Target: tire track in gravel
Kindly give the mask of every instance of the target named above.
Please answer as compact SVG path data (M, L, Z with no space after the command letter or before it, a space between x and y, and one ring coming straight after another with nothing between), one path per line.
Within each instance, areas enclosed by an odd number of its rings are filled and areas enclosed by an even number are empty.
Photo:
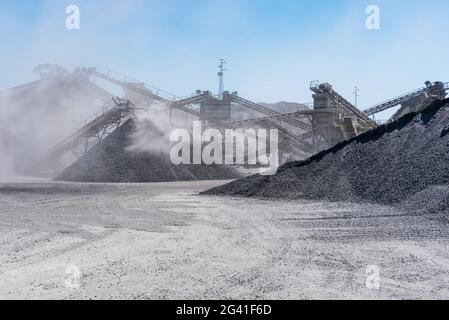
M420 233L412 239L393 236L396 229L409 234L423 228L432 229L434 225L428 223L426 219L400 215L397 210L389 207L306 201L287 201L197 196L193 192L213 186L212 181L185 184L110 185L93 187L89 185L64 185L51 190L57 201L47 201L53 197L42 190L38 192L0 193L0 199L9 204L0 214L0 259L1 263L0 282L0 298L91 299L163 298L174 299L241 299L382 298L448 297L449 277L448 272L447 237L425 237ZM372 264L382 267L382 290L374 292L367 290L364 284L366 278L365 267ZM82 274L80 289L75 290L64 287L65 268L72 264L80 267ZM385 223L390 215L395 218L393 226Z

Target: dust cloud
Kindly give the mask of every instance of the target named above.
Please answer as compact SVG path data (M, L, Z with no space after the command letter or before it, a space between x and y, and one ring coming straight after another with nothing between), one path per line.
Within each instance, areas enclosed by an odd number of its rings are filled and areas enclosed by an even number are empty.
M39 77L37 81L7 90L1 93L0 98L0 178L10 178L26 174L28 169L35 163L52 147L84 124L93 115L98 111L104 101L102 97L95 90L95 85L89 82L85 75L78 71L71 73L58 66L45 64L39 66L34 70Z

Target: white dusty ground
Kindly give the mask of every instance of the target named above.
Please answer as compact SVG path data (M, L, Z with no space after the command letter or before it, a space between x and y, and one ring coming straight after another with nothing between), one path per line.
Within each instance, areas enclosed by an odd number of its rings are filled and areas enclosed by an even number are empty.
M429 217L422 217L381 206L326 203L305 201L285 202L237 198L220 198L200 196L196 193L223 182L168 183L133 185L103 185L35 182L0 183L0 298L51 299L115 299L119 298L144 299L202 299L209 298L242 299L322 299L449 298L449 236L446 225ZM380 267L380 290L365 287L366 269L370 264ZM79 288L66 272L70 265L76 265L81 273Z

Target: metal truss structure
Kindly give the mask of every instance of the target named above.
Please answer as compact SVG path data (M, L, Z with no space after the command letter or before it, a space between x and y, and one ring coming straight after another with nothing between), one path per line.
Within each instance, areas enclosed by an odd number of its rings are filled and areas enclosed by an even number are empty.
M277 128L282 137L297 150L301 157L306 157L332 146L341 141L353 138L362 133L377 127L377 123L369 117L377 113L387 110L398 105L403 105L392 119L401 115L405 112L414 111L436 99L443 99L449 89L449 83L436 82L432 83L426 81L426 87L379 104L363 111L359 109L333 89L330 84L317 81L311 82L310 89L313 93L314 101L313 108L287 113L281 113L241 97L236 94L225 91L218 97L207 91L197 91L195 95L185 98L180 98L156 87L150 86L107 69L100 70L96 68L85 68L76 70L76 74L89 78L100 79L119 86L128 92L140 95L139 108L142 104L150 107L155 103L161 103L171 110L179 110L203 121L203 128L216 128L222 131L226 129L253 128ZM78 156L86 152L112 132L118 128L128 119L133 116L136 105L125 99L114 98L113 104L109 103L105 105L101 114L96 116L95 119L50 150L47 157L57 157L68 151L72 151ZM220 102L237 105L262 114L258 117L235 121L218 119L199 110L198 105L210 103L220 104ZM110 94L92 81L89 81L97 92L104 97ZM420 99L417 103L414 99Z
M45 156L37 162L36 167L38 167L48 161L50 162L60 157L66 153L71 151L76 157L80 157L106 138L106 137L117 129L133 116L136 106L128 100L115 97L111 101L105 104L100 112L90 121L84 126L63 140L48 151Z

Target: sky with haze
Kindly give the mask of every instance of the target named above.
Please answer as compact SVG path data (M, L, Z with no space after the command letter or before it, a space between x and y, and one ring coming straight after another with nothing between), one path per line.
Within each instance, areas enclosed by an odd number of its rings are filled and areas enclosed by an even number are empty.
M228 61L225 83L227 89L253 101L274 102L280 101L311 102L310 81L315 80L331 83L336 90L352 101L354 86L360 87L360 107L364 108L422 86L426 80L449 81L448 45L449 17L449 2L445 0L412 1L398 0L322 0L312 1L290 0L90 0L57 1L52 0L0 0L0 64L3 76L0 80L0 91L37 79L32 68L41 63L59 64L69 69L79 66L102 65L180 96L188 96L197 89L218 91L217 67L220 57ZM81 29L76 31L65 28L66 8L70 4L78 5L81 12ZM380 8L381 30L369 30L365 27L366 7L372 3Z

